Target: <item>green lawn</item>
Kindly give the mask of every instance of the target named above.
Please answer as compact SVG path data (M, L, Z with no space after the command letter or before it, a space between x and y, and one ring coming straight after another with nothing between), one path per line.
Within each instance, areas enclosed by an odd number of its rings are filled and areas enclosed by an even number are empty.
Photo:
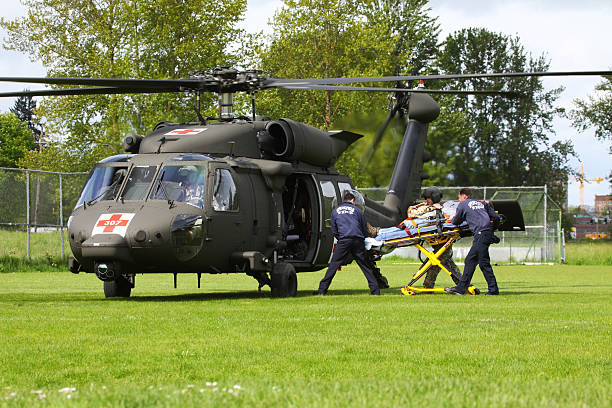
M132 299L104 300L101 282L94 276L64 272L0 273L0 405L137 406L427 406L545 406L600 407L612 405L612 266L495 266L502 293L500 297L435 295L403 296L398 290L417 266L386 262L381 266L392 286L379 297L368 296L366 281L356 267L344 267L332 284L329 297L310 296L324 272L299 274L299 297L291 299L270 299L268 289L258 294L255 280L241 275L203 275L200 290L195 276L179 276L179 289L172 288L172 275L138 276ZM477 270L475 284L483 288L482 274ZM438 285L449 285L447 276L440 276Z

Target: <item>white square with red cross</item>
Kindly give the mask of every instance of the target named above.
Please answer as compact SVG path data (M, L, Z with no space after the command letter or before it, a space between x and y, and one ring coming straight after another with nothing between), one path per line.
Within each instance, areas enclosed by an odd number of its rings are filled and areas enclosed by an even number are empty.
M206 128L201 128L197 129L175 129L169 132L164 134L165 135L191 135L198 134L208 129Z
M92 232L92 236L98 234L117 234L125 237L128 226L135 214L133 213L115 213L111 214L101 214L95 224Z

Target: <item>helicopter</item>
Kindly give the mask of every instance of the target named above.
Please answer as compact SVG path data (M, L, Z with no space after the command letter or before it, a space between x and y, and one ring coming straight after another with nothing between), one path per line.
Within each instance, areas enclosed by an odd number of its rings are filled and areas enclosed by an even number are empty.
M259 71L222 67L209 71L197 71L188 79L52 78L0 77L0 82L17 82L79 87L0 93L0 97L175 92L194 92L198 101L203 92L217 93L219 97L219 118L202 118L198 102L197 121L186 123L161 122L147 135L128 134L123 140L126 153L104 158L91 170L67 224L70 247L69 268L71 272L94 274L102 281L106 297L130 297L137 274L173 273L175 288L178 274L197 274L199 288L202 274L243 273L256 279L260 289L267 284L273 297L294 297L297 293L297 273L320 270L329 265L334 245L330 221L334 204L340 202L344 191L356 189L350 177L339 173L333 166L341 154L363 136L346 130L326 131L286 118L274 120L255 116L255 93L269 89L324 90L391 92L394 96L394 103L376 138L377 143L394 115L403 114L409 118L384 202L363 197L364 210L368 223L382 227L395 226L404 219L407 207L419 199L422 181L427 177L422 166L430 157L424 149L429 124L438 117L440 109L430 93L455 93L516 96L511 92L488 90L450 91L403 87L402 82L435 79L583 75L611 75L611 71L555 72L387 76L383 77L287 79L270 77ZM238 91L252 94L253 117L234 116L233 97ZM345 85L395 81L399 86L389 88ZM372 259L381 287L389 286ZM499 228L513 229L512 222Z

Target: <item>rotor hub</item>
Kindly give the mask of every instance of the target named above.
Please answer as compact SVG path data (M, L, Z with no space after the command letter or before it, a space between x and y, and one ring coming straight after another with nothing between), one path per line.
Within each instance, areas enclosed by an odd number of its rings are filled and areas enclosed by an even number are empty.
M254 92L264 87L268 77L264 75L262 71L256 70L238 71L237 69L229 67L218 67L210 71L195 71L191 73L191 78L197 80L198 90L213 91L219 93Z

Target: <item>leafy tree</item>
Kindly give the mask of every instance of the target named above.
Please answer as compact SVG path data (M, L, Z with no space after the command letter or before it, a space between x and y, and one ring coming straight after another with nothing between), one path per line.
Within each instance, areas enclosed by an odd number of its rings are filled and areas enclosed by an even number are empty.
M19 160L24 156L24 151L33 150L35 146L32 134L25 123L20 120L17 116L12 113L0 114L0 167L14 168L18 167Z
M36 108L36 101L30 96L23 96L16 99L14 106L9 110L12 112L23 122L27 123L29 129L32 131L35 143L37 144L36 149L39 150L43 143L42 136L43 136L42 125L36 121L34 111Z
M407 74L417 75L426 72L434 61L436 52L438 47L439 25L436 18L428 15L429 10L427 6L428 0L373 0L368 2L363 2L361 8L368 21L374 26L387 27L388 31L383 32L383 40L392 43L392 51L390 57L392 66L392 73L396 75Z
M9 32L4 48L28 53L32 59L42 61L50 76L128 78L176 78L189 76L190 71L235 63L239 57L229 47L242 34L236 26L246 8L246 0L193 0L177 2L168 0L98 0L23 0L28 10L27 16L10 21L2 19L0 25ZM128 132L142 133L148 131L160 120L186 121L193 119L193 98L178 94L155 94L151 95L109 95L73 96L45 98L38 112L48 121L47 132L65 136L64 142L70 152L86 169L89 155L95 159L107 154L104 145L109 144L120 150L123 135ZM214 98L211 94L203 106L210 107Z
M595 128L595 136L601 140L612 140L612 77L608 77L594 88L598 93L593 96L589 96L587 100L580 100L578 99L574 101L576 108L570 112L570 117L573 121L573 125L582 132L589 128Z
M573 122L573 126L580 131L584 131L590 128L594 128L596 137L601 140L608 140L612 141L612 77L607 77L604 81L597 85L595 89L598 93L594 96L589 96L587 100L574 100L576 108L570 112L569 116ZM609 184L612 184L612 170L608 177ZM610 153L612 156L612 144L610 147Z
M285 0L283 8L276 12L271 23L273 32L260 54L259 64L263 70L275 76L293 78L311 78L390 75L405 71L411 72L420 70L427 58L431 58L437 35L437 26L434 19L428 16L425 8L426 0L399 1L395 0ZM384 112L387 105L387 95L378 93L325 91L293 91L280 90L263 93L258 103L260 112L273 117L290 117L318 127L327 128L362 122L360 113L373 111ZM336 165L339 170L349 174L357 185L365 185L368 181L367 172L360 171L358 160L364 145L369 141L362 141L345 152ZM395 155L382 157L387 162L394 161ZM382 122L382 117L376 119L379 126ZM389 171L383 184L388 183ZM347 120L352 113L355 117Z
M550 185L555 199L563 198L566 177L569 170L567 158L575 153L570 141L550 143L549 136L553 132L552 120L559 112L553 105L563 88L546 91L538 77L520 78L471 79L442 85L445 89L493 89L518 91L523 97L517 98L475 96L464 97L450 96L440 98L442 112L439 119L433 124L428 146L434 153L434 160L429 167L435 176L433 182L442 184L445 179L456 185ZM449 35L439 53L437 65L441 73L470 73L491 72L548 71L548 63L544 57L533 58L527 55L518 37L512 37L478 28L468 28Z

